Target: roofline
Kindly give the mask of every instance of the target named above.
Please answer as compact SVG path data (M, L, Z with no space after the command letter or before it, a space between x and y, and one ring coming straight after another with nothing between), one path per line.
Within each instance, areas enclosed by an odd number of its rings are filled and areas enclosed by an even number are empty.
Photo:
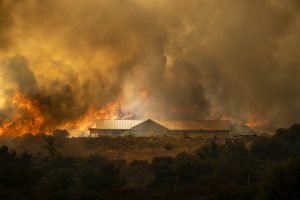
M170 129L158 123L154 120L150 119L148 119L144 121L139 124L136 125L130 128L129 130L134 130L132 129L144 123L148 122L148 121L158 125L158 126L162 127L167 130L170 131Z
M217 131L231 131L231 129L182 129L184 130L180 129L169 129L163 126L165 128L169 131L178 131L182 132L189 131L201 131L199 132L203 131L201 132ZM131 128L127 129L115 129L99 128L88 128L88 130L99 130L116 131L120 130L121 131L132 130Z
M225 131L231 131L232 129L232 125L231 120L159 120L145 119L141 120L129 119L98 119L94 122L96 122L96 126L95 128L91 128L88 130L111 130L122 131L131 130L135 127L140 125L141 124L146 122L149 121L163 127L167 130L174 131ZM217 122L223 122L223 129L222 127L218 128L207 127L192 128L187 128L189 127L183 128L174 127L172 128L164 125L164 123L170 123L168 122L179 123L193 123L212 122L210 123ZM126 127L128 126L122 127L114 127L116 128L110 127L98 127L97 124L100 123L111 122L109 123L117 122L121 122L123 121L124 123L129 122L137 122L132 125L134 126ZM224 129L224 121L226 124L226 128Z
M151 120L155 122L156 121L233 121L231 120L225 120L219 119L221 120L213 119L204 119L196 120L198 119L188 120L172 119L153 119L149 118L147 119L96 119L95 121L99 120L103 120L118 121L125 121L125 120L129 121L133 120L131 121L138 121L136 120L142 121Z
M113 131L118 130L126 131L124 130L130 130L130 128L128 129L113 129L109 128L111 129L105 128L88 128L88 130L115 130Z

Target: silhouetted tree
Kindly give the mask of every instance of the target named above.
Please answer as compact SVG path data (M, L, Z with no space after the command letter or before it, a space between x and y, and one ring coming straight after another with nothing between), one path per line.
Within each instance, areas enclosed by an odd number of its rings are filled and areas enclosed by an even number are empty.
M56 156L57 152L57 150L55 144L55 137L51 135L48 135L44 134L43 137L46 144L42 146L48 153L50 157L52 157Z

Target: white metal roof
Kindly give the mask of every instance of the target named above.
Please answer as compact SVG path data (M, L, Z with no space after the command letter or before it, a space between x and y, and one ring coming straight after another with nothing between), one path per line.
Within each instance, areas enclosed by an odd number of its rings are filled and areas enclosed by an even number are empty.
M151 120L156 123L161 125L170 130L176 130L180 131L185 130L212 130L210 131L217 130L231 130L231 121L229 120L191 120L187 121L187 120L182 121L178 120ZM97 120L96 123L96 129L106 129L115 130L113 129L122 130L128 130L137 125L142 123L143 122L148 121L146 120Z

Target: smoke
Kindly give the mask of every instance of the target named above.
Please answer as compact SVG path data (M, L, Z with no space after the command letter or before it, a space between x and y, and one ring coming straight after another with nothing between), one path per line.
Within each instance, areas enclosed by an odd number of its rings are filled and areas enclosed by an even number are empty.
M299 1L295 0L265 0L261 1L229 0L224 1L210 0L188 0L183 2L167 0L156 1L140 0L119 1L115 0L87 0L83 1L61 0L26 0L22 1L12 0L0 0L0 60L0 82L5 86L0 89L1 116L9 117L8 113L13 111L9 103L14 92L19 91L39 102L47 127L55 127L67 121L75 120L86 114L89 108L101 109L111 102L123 99L122 109L129 111L137 118L199 119L224 117L243 122L250 118L265 119L278 126L285 126L300 119L300 86L299 82L300 68L300 35Z
M14 5L18 3L19 2L15 0L15 1L13 0L10 2L4 0L0 0L0 51L4 51L8 49L12 44L12 41L10 36L8 32L13 24L12 13L13 13Z
M11 115L13 111L10 106L11 100L16 92L20 92L26 95L31 96L35 94L37 85L36 80L33 73L28 68L27 62L25 58L21 56L17 56L13 57L7 58L0 60L0 83L1 87L0 94L0 100L1 98L0 105L1 110L0 117L0 121Z

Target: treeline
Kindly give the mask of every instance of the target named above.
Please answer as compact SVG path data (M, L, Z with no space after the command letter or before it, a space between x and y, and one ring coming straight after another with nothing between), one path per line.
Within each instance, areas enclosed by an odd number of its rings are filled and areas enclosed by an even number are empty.
M0 199L114 199L209 199L213 200L218 199L284 199L293 200L300 199L300 124L296 124L287 129L279 129L274 136L268 138L259 137L249 146L239 140L228 140L222 143L212 142L202 147L193 153L180 153L175 158L169 157L156 157L150 163L146 161L135 161L128 163L123 160L110 160L97 155L85 157L69 157L60 155L55 146L55 137L45 136L44 148L49 154L18 154L5 146L0 147Z

